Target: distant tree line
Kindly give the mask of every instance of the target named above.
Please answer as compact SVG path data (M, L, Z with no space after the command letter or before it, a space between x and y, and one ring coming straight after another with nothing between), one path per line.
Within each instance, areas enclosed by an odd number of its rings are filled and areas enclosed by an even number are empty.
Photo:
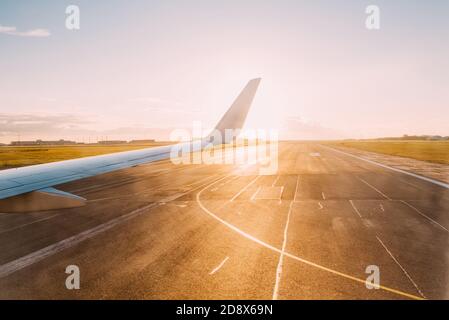
M431 135L408 135L406 134L401 137L385 137L374 139L377 140L413 140L434 141L449 140L449 136Z

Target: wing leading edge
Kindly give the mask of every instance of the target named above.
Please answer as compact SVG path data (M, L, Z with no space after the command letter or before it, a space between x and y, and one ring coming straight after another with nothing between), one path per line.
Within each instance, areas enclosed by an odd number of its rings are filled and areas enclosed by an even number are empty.
M52 187L56 185L126 168L141 164L148 163L169 158L173 146L164 146L110 154L56 162L0 171L0 212L18 212L46 210L42 203L52 203L51 209L66 207L69 200L71 206L75 206L74 195L55 191ZM215 129L222 133L227 129L241 129L244 123L261 79L250 80L237 98L218 123ZM82 205L82 198L77 197L77 205ZM198 149L204 148L206 144L201 142ZM22 203L16 211L17 206L12 203ZM34 206L33 202L40 203L38 207ZM27 193L32 193L32 197L28 195L22 199ZM47 197L42 202L41 196ZM178 148L185 144L177 144ZM48 197L51 197L52 201L47 201ZM207 138L202 140L206 142Z

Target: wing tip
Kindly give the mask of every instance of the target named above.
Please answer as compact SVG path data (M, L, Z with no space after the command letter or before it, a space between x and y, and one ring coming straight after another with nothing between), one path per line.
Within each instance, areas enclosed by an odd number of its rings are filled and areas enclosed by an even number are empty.
M251 83L255 82L260 83L262 79L261 77L256 77L258 78L254 78L249 81Z

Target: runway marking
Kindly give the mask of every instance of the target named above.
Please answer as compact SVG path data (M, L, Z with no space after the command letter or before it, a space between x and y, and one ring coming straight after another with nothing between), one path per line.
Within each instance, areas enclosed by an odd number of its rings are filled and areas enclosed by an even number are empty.
M362 216L359 211L360 210L358 210L353 202L353 200L349 200L350 203L354 210L362 220Z
M285 225L283 237L283 242L281 251L276 271L276 278L275 285L273 291L272 300L277 300L278 298L278 293L282 274L283 264L283 260L285 252L285 250L287 242L288 230L290 218L291 213L294 202L290 201L289 209L287 215L287 219ZM299 176L296 178L299 179Z
M144 195L148 193L152 193L155 191L153 190L149 190L145 191L142 191L134 193L121 196L109 197L100 198L94 199L87 199L87 203L92 203L101 201L112 200L127 198L134 197L140 195ZM171 184L170 181L169 183L165 183L154 187L155 189L158 188L164 187Z
M186 187L190 187L194 185L201 184L202 182L207 180L211 178L211 176L207 176L204 178L199 180L195 180L195 181L189 184L185 185ZM213 176L212 174L212 177L216 177L217 175L218 174L214 174ZM160 185L163 186L168 185L166 184L162 184L164 185Z
M258 193L261 189L261 186L258 187L258 188L252 196L250 200L253 201L254 201Z
M150 190L142 191L122 196L108 197L95 199L87 200L88 203L90 203L108 200L113 200L126 198L133 197L137 195L143 195L149 193L154 193L154 189L159 189L165 187L169 185L172 185L172 182L167 182L169 183L165 183L152 187L152 190ZM188 187L199 184L202 182L207 180L211 178L211 176L209 176L189 184L188 184L184 186ZM216 174L212 176L214 177L218 176Z
M200 199L201 193L216 183L220 181L220 179L205 187L196 194L196 200L201 209L210 216L230 229L251 241L252 241L268 249L281 254L282 252L281 250L249 234L236 227L236 226L219 217L204 206ZM364 286L366 285L366 279L361 279L338 271L315 263L286 252L284 252L284 256L285 256L305 264L341 277L347 279L360 283ZM380 285L379 288L385 291L389 292L409 298L419 300L423 300L423 298L415 295L411 294L395 289Z
M326 198L324 192L322 192L321 195L322 195L322 199L325 200L326 200Z
M36 223L48 220L59 215L60 214L55 214L44 218L38 219L28 223L23 224L13 227L10 228L5 230L0 231L0 235L1 234L15 230L31 225Z
M213 192L214 192L220 189L220 187L224 186L230 182L236 180L238 177L239 179L239 176L235 176L233 177L230 179L229 179L226 181L220 184L219 185L219 186L212 189L210 190Z
M235 195L231 198L230 202L232 202L245 191L261 177L259 174L255 179L254 179L248 184L243 188Z
M242 176L237 175L233 177L224 183L222 184L225 185L235 180L236 180Z
M404 180L405 179L401 179L401 183L403 183L413 187L419 190L423 190L418 186L416 186L416 185Z
M237 178L239 177L237 176L236 176L232 178L227 181L220 184L219 186L212 189L210 190L213 192L217 191L219 188L220 187L224 186L230 182L236 179Z
M67 192L74 193L82 194L84 192L88 193L92 190L97 189L101 190L105 187L113 187L117 184L125 184L129 182L132 182L136 180L135 178L126 178L119 181L109 182L80 188L71 190Z
M293 201L295 202L297 201L296 199L298 191L299 183L299 175L297 175L297 179L296 184L294 197Z
M209 275L213 275L215 273L220 269L222 268L220 267L224 267L223 266L229 258L230 257L226 257L220 264L209 273Z
M402 173L431 183L438 185L447 189L449 189L449 184L430 178L410 172L400 169L392 167L367 159L358 156L339 150L327 146L321 145L322 147L327 148L336 152L338 152L357 159L367 162L380 167L388 169L393 171Z
M393 260L400 268L412 284L417 290L420 295L425 299L426 298L418 286L412 278L405 269L398 261L393 255L383 242L381 240L377 235L376 237L378 241L379 241L382 246L390 256Z
M322 206L321 202L318 202L319 208L320 210L323 209L323 204Z
M92 186L89 186L71 190L68 192L84 195L94 192L100 191L108 188L112 188L119 187L123 185L135 183L140 182L145 180L138 177L147 176L151 178L158 177L164 174L168 171L171 173L185 169L187 167L180 167L178 168L168 169L164 169L162 173L160 171L153 173L155 172L148 172L134 175L129 178L126 178L119 181L109 182L104 183Z
M280 177L280 175L278 175L276 179L274 181L271 186L274 187L278 181Z
M152 203L141 208L134 210L127 214L120 216L109 221L75 235L38 250L15 260L9 262L0 266L0 279L5 277L13 273L38 262L53 255L78 244L99 234L108 230L133 218L148 212L148 210L158 205L160 203ZM210 182L207 182L188 191L170 196L162 200L168 202L175 200L187 194L210 184ZM224 178L220 178L216 180L219 181Z
M447 232L449 232L449 230L436 221L431 218L423 213L418 209L412 205L407 202L403 200L401 200L399 201L405 204L412 209L422 216L427 219L431 222L437 225L441 228L443 229Z
M391 198L390 198L385 194L375 187L363 179L358 177L356 178L358 179L374 190L380 194L388 200L391 200Z

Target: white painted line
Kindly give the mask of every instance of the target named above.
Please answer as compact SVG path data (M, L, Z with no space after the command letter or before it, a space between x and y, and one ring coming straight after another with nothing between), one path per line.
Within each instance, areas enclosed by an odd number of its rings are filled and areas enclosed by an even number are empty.
M273 291L272 300L277 300L282 273L283 265L283 261L287 242L288 230L290 218L291 213L294 202L292 201L291 200L290 204L285 225L283 237L283 242L281 251L276 271L276 278L275 285Z
M418 286L409 274L405 269L398 261L393 255L390 251L381 240L377 235L376 237L378 241L379 241L382 246L390 256L393 260L400 268L412 284L417 290L420 295L425 299L426 298Z
M112 228L142 214L146 213L150 209L158 205L158 203L152 203L141 208L134 210L131 212L108 221L93 228L84 231L76 235L70 237L48 246L17 259L2 265L0 265L0 279L24 268L34 264L44 259L80 243ZM162 200L167 202L175 200L187 194L210 184L208 181L207 183L203 184L188 191L170 196ZM214 181L216 182L222 180L223 178Z
M261 186L258 187L258 188L252 196L250 200L253 201L255 200L258 193L261 189Z
M182 170L186 169L186 167L178 167L180 168L168 169L161 173L154 175L154 172L148 173L144 173L132 176L131 178L124 179L120 181L110 182L105 183L92 186L89 186L68 191L71 193L75 193L85 195L95 192L110 188L114 188L119 187L123 185L135 183L144 181L142 178L138 178L136 177L147 176L151 178L158 177L167 173L168 170L171 173ZM127 168L122 169L126 170Z
M101 198L93 199L89 200L88 198L87 202L90 203L109 200L115 200L125 198L134 197L137 195L142 195L150 193L154 193L154 190L157 189L163 188L167 186L172 185L172 182L167 182L169 183L165 183L152 187L152 190L149 190L138 192L133 193L121 196L117 196ZM206 177L204 178L189 184L185 185L185 187L191 187L191 186L200 184L205 181L210 179L212 177L216 177L217 175L216 173L215 175Z
M354 210L358 215L361 219L362 217L362 216L359 211L356 207L354 203L353 204L353 200L349 200L350 203Z
M322 192L321 196L322 194L322 199L325 200L326 200L326 198L324 192Z
M36 251L25 256L0 266L0 278L5 277L15 272L42 260L66 249L74 246L85 240L93 237L98 234L108 230L136 216L157 205L157 203L153 203L133 211L127 214L111 220L105 223L58 242Z
M390 198L385 194L375 187L363 179L361 178L357 178L361 181L374 190L380 194L385 198L388 200L391 200L391 198Z
M204 188L196 194L196 200L201 209L207 214L233 231L247 239L256 243L268 249L278 253L282 254L281 250L249 234L238 228L234 225L219 217L215 214L205 207L200 198L203 191L221 180L216 180L218 181L213 182ZM366 284L366 279L361 279L338 271L315 263L284 251L283 255L292 259L316 268L344 278L350 280L357 282L365 286ZM423 300L423 298L415 295L411 294L395 289L380 285L379 288L386 291L405 297L418 300Z
M234 177L230 179L229 179L226 181L219 184L219 186L212 189L211 188L211 192L214 192L218 190L220 186L221 187L225 185L231 181L235 180L237 176L235 177Z
M223 183L220 185L225 185L232 181L233 181L237 179L241 177L237 175L235 176Z
M137 192L119 196L101 198L87 199L88 204L89 203L101 201L110 200L127 198L137 196L135 195L140 195L150 192L148 191L140 191L142 192ZM93 190L88 193L90 193L103 190L108 189L108 187L114 187L112 186L105 186L105 187ZM172 184L170 183L166 183L153 187L156 188L160 188L167 187L165 186ZM150 191L153 192L154 192L154 190ZM87 197L86 194L85 197Z
M230 257L226 257L220 264L209 273L209 275L213 275L214 274L220 269L221 269L226 262L229 258Z
M272 187L274 187L278 181L280 177L280 176L279 174L272 184Z
M282 201L282 197L284 190L285 187L283 186L281 186L281 190L280 193L278 201L279 199L279 203L283 202Z
M436 221L431 218L423 213L415 207L407 202L403 200L400 200L401 202L405 204L419 214L430 221L431 222L437 225L441 228L445 230L447 232L449 232L449 230Z
M295 190L294 197L293 201L295 202L297 201L296 199L298 191L299 185L299 175L297 175L297 178Z
M407 184L408 185L417 189L422 190L420 187L416 186L416 185L404 180L405 179L401 179L401 183Z
M318 202L319 208L320 210L323 209L323 204L322 206L321 202Z
M191 186L200 184L205 181L210 179L211 178L211 176L207 176L204 178L199 180L195 180L195 181L185 186L190 187L191 187ZM212 176L212 177L216 177L218 175L216 174ZM165 186L167 184L164 184L161 186ZM172 184L171 182L168 184Z
M374 161L357 156L334 148L322 145L321 144L322 147L327 148L336 152L361 160L372 164L378 166L397 172L399 172L431 183L438 185L447 189L449 189L449 184L430 178L423 176L410 172L400 169L391 167Z
M260 175L259 175L248 184L243 188L235 195L231 198L230 202L232 202L245 191L260 178Z
M28 223L23 224L0 231L0 235L1 234L15 230L17 230L30 225L44 221L51 219L59 215L60 214L55 214L44 218L38 219Z

